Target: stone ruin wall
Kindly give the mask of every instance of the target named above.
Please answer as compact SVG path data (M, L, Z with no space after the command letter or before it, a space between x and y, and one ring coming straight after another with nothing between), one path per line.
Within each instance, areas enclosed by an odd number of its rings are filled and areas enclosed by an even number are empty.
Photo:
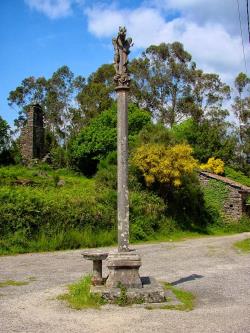
M235 185L228 183L223 183L227 186L228 192L228 197L224 204L224 211L227 216L236 220L240 219L244 213L250 214L249 213L249 207L247 207L246 202L247 196L250 195L250 192L243 190L239 187L236 187ZM200 181L203 185L207 186L209 182L209 180L214 179L216 180L216 178L210 177L206 175L201 173L199 176ZM216 181L220 181L222 180L218 180Z
M39 159L43 158L44 154L44 132L43 113L42 109L39 104L29 106L27 113L27 122L21 131L20 144L22 158L23 162L27 163L34 159Z

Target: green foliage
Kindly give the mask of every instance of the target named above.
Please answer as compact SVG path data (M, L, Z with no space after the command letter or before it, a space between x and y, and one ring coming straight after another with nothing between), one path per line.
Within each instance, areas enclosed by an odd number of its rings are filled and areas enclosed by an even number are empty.
M65 148L60 146L57 146L50 149L50 151L51 164L52 164L54 168L63 168L68 166L69 162L69 158L67 152Z
M120 281L117 286L120 290L120 294L118 298L117 298L115 303L120 306L124 306L129 305L132 303L130 302L129 301L127 294L127 289Z
M0 116L0 152L1 154L4 150L8 149L9 142L10 140L9 127L6 121Z
M229 191L225 183L212 179L208 180L208 185L203 187L205 199L210 205L216 209L216 210L221 211L223 210L224 203L228 196Z
M0 116L0 165L6 165L12 162L13 160L10 149L10 128L6 121Z
M140 131L135 141L134 146L137 147L148 144L161 144L167 147L168 146L172 145L177 142L176 141L170 130L166 128L163 124L159 123L155 124L151 123L149 123Z
M226 166L225 169L225 176L237 182L238 182L243 185L248 186L250 187L250 178L246 176L243 172L239 171L236 170L230 167Z
M114 245L116 241L116 230L106 230L94 231L89 228L87 228L83 230L75 229L71 229L50 234L42 232L41 231L38 235L31 238L27 236L25 232L17 232L12 235L7 236L0 240L0 255L20 253L53 251L71 249L85 248L100 247Z
M53 171L50 167L44 167L28 168L17 166L0 168L0 199L1 203L0 208L0 254L9 253L58 250L60 249L103 246L114 244L116 240L116 201L117 197L116 190L109 187L109 177L106 185L98 186L98 180L88 179L70 171L64 170ZM164 216L164 201L149 191L140 191L136 186L131 192L130 198L131 240L149 239L151 234L160 229ZM59 178L65 182L64 186L60 187L55 186ZM22 184L28 185L17 185L17 181Z
M239 241L235 243L234 244L235 247L243 252L250 252L250 238L246 239L241 241Z
M83 129L77 138L72 142L71 152L74 162L78 167L82 171L87 175L93 175L96 171L98 162L106 156L110 152L116 150L117 140L117 132L116 128L117 122L117 112L114 106L112 108L102 113L91 121L89 125ZM130 143L134 141L134 137L146 124L150 122L150 115L146 112L139 109L133 105L129 105L128 121L129 131L129 141Z
M91 277L89 276L85 276L78 282L72 284L68 286L68 292L69 293L58 296L58 299L61 300L66 301L69 305L72 308L77 310L89 308L99 308L100 306L105 304L105 302L103 298L98 294L91 293L90 289L91 283Z
M141 106L152 112L153 118L160 121L165 125L171 127L178 123L185 117L190 116L198 122L206 115L214 113L214 110L220 110L223 100L229 98L230 92L230 87L223 83L217 74L206 73L196 68L196 64L192 60L192 56L185 50L183 45L178 42L164 44L152 45L143 52L141 57L132 60L130 66L132 77L132 85L131 90L132 100L137 102Z
M78 129L79 114L80 113L79 108L75 109L75 97L85 85L85 79L79 76L75 77L72 71L66 66L62 66L55 71L49 79L42 77L37 78L33 77L25 78L17 88L9 93L8 101L9 105L17 107L19 114L18 118L14 121L19 130L25 123L27 116L27 110L30 104L34 104L38 103L42 106L44 113L44 117L47 131L49 131L57 142L63 142L66 144L70 135Z
M172 135L180 142L186 142L190 144L193 148L194 152L194 156L201 162L205 163L211 156L222 159L226 163L230 163L234 160L235 154L236 139L234 135L229 135L228 132L229 125L220 117L212 120L205 119L201 122L199 124L191 119L189 119L178 125L175 125L172 130Z
M227 199L228 195L228 189L226 185L222 182L210 179L208 185L203 187L204 195L205 202L207 211L211 217L211 223L208 224L207 231L210 234L218 234L216 235L231 233L238 233L243 232L250 231L250 217L244 216L240 219L236 221L231 220L225 216L224 211L224 204Z
M84 121L87 125L91 120L102 112L109 109L111 106L113 101L112 97L112 93L114 93L114 88L113 79L115 72L113 64L105 64L97 69L97 71L91 74L88 79L88 82L79 93L77 96L77 99L83 112L84 116Z
M114 227L115 215L113 209L113 205L107 205L105 202L109 194L107 190L99 193L95 191L94 181L78 176L71 172L59 171L58 172L50 171L43 172L36 169L29 169L15 167L11 168L1 168L1 177L2 185L0 188L0 199L1 203L0 210L0 233L3 238L21 232L23 233L27 241L41 237L43 233L49 238L72 229L77 230L85 230L89 228L96 231L105 229L111 231ZM55 176L58 181L58 175L66 184L59 188L55 186ZM16 180L29 180L28 186L16 185ZM22 173L22 169L27 171Z
M200 230L201 232L205 232L208 225L214 223L216 216L212 215L206 204L206 198L205 198L197 176L194 174L192 175L183 177L183 185L179 188L173 188L165 194L168 205L168 213L173 219L177 221L178 226L183 230Z

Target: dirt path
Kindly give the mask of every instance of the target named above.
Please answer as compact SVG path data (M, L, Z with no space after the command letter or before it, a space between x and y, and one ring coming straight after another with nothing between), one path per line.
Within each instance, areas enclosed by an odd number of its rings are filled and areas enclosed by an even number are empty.
M242 254L231 247L235 241L250 237L250 233L222 237L213 237L189 240L181 242L163 243L136 246L142 257L143 265L140 271L142 275L151 275L160 280L172 282L177 286L190 291L196 295L197 301L196 308L190 312L186 312L166 310L148 310L140 308L121 308L114 306L107 306L100 310L87 310L79 311L71 309L54 298L64 290L66 285L78 279L84 274L90 272L91 266L89 262L83 260L80 255L83 250L0 257L0 281L11 280L29 281L28 285L0 288L0 333L14 332L23 333L69 333L82 333L145 332L149 333L154 332L202 333L207 332L250 333L250 254Z

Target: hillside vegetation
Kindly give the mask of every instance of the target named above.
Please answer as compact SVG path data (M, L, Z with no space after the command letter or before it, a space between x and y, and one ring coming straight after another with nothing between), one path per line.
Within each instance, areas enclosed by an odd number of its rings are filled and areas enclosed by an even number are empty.
M34 167L14 166L0 168L0 254L29 252L36 251L47 251L63 249L73 249L81 247L94 247L116 244L116 189L111 186L110 169L101 168L95 178L89 179L78 173L64 169L54 170L46 164ZM175 204L163 200L160 196L142 188L130 174L130 205L131 241L160 240L198 234L209 234L250 230L249 220L244 219L236 224L229 224L224 222L221 206L226 197L226 191L222 184L212 181L209 187L204 189L204 207L200 207L198 217L195 216L195 208L191 207L196 204L188 199L189 191L183 189L179 194L175 193ZM176 214L175 207L182 204L179 208ZM193 199L197 198L193 192ZM199 223L194 221L200 218ZM106 185L104 179L108 180ZM185 212L188 208L190 212Z

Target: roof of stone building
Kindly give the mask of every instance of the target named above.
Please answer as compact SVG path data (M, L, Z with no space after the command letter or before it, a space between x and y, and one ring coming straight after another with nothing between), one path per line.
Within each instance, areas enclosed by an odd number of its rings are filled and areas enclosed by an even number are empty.
M200 171L200 174L205 176L209 178L215 179L223 182L229 185L242 191L250 193L250 187L241 184L226 177L221 176L211 173L203 171Z

